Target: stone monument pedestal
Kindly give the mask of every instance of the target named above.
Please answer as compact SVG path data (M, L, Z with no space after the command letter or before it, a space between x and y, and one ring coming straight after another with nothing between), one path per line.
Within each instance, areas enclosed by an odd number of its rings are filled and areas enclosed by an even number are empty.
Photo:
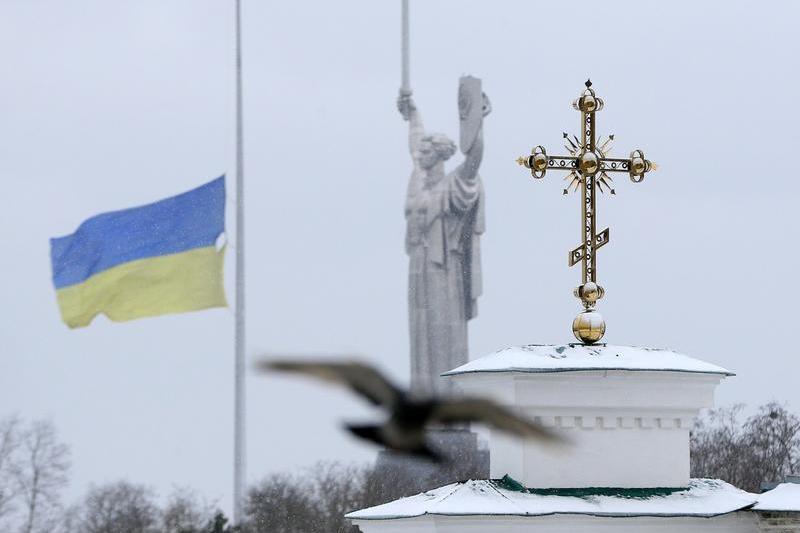
M425 490L454 482L472 479L486 479L489 475L489 450L479 442L478 435L467 428L437 428L428 431L428 441L431 447L446 458L441 463L437 463L386 450L380 452L376 461L376 469L401 473L402 477L418 485L418 490Z

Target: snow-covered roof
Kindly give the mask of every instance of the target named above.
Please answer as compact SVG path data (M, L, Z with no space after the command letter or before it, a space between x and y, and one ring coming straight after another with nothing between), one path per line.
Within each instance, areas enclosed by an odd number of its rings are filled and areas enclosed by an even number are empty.
M684 516L707 517L722 515L749 507L757 501L757 496L743 491L723 481L706 479L692 479L688 488L636 497L634 490L630 494L608 495L608 489L598 489L598 494L583 494L579 496L547 495L504 489L495 481L475 480L447 485L437 489L377 506L349 513L346 518L361 520L383 520L415 517L425 515L469 516L490 515L541 516L555 514L577 514L618 517L643 516Z
M773 489L757 496L759 501L753 508L753 510L760 511L773 511L800 512L800 484L796 483L782 483Z
M597 345L591 346L576 344L567 345L530 345L506 348L492 354L485 356L442 374L448 376L470 373L489 372L527 372L532 373L601 370L651 371L672 371L696 373L716 374L730 376L734 374L724 368L665 349L608 345Z

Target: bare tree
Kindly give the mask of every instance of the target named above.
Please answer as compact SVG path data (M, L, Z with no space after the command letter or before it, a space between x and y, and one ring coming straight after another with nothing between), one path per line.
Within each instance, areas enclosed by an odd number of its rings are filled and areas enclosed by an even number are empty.
M49 533L83 533L81 522L81 506L77 505L72 505L62 510L62 511L53 522L51 528L49 529Z
M12 466L14 461L15 455L19 447L20 433L20 420L15 416L9 416L0 420L0 524L2 524L2 519L14 510L13 501L16 495L17 489L16 485L13 480L13 470Z
M800 419L778 403L772 402L763 406L753 415L741 422L742 405L712 410L705 419L698 420L691 434L691 476L720 478L746 490L759 492L762 481L780 481L793 472L800 470Z
M32 533L40 525L44 526L48 518L48 513L59 506L61 492L69 480L67 476L70 464L68 447L58 441L56 431L52 423L48 421L35 421L21 435L18 460L11 466L15 483L25 507L25 517L22 533Z
M267 477L249 491L245 507L247 518L246 532L251 533L320 533L325 530L318 529L320 521L313 496L313 480L282 474L278 474Z
M749 418L745 424L745 430L747 446L750 453L748 457L759 477L758 482L767 481L783 481L786 476L800 470L800 417L791 413L783 406L774 401L761 407L756 415Z
M318 463L309 473L308 478L313 480L313 495L319 524L318 531L329 533L349 533L359 531L344 518L345 514L361 507L364 500L365 481L370 469L348 465L341 465L337 463Z
M744 406L739 404L730 407L710 410L705 418L700 418L696 421L690 437L691 456L691 473L693 477L709 477L723 479L735 484L742 478L740 471L743 467L740 458L744 455L743 447L742 426L739 419Z
M387 502L402 497L415 494L458 480L479 477L473 474L481 468L476 458L474 463L467 458L462 463L454 462L435 466L426 462L410 469L408 461L384 461L372 466L361 467L336 463L320 463L298 475L277 474L268 477L249 491L246 507L246 533L358 533L358 529L343 517L349 512Z
M187 488L177 488L170 496L161 514L162 529L163 533L192 533L199 532L208 526L213 520L211 507L200 499L196 492Z
M158 533L157 527L159 514L152 492L148 488L125 481L119 481L104 485L92 487L85 498L80 520L80 533Z

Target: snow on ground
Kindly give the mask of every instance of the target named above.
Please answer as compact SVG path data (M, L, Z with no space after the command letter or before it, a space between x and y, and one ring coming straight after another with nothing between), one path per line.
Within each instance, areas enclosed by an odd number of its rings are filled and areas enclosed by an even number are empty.
M632 516L686 516L709 517L733 512L750 506L757 501L757 495L748 493L720 480L702 479L692 479L688 488L667 494L643 497L593 495L581 496L542 495L503 489L495 482L483 480L452 484L420 494L348 514L346 518L368 520L407 518L429 514L436 515L502 515L539 516L553 514L580 514L623 517Z
M479 372L551 372L593 370L670 371L731 375L732 373L723 368L670 350L638 347L607 345L588 346L584 345L528 345L519 347L510 347L480 358L443 374L450 375Z

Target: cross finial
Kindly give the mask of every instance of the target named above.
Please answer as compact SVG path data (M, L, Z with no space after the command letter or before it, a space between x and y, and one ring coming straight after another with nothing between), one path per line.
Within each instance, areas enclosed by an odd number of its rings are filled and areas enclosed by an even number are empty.
M604 296L604 288L597 284L596 251L609 242L609 229L596 233L596 190L615 192L611 185L613 181L609 173L625 171L633 182L641 182L648 171L655 170L655 164L645 158L642 150L634 150L627 159L607 157L614 135L609 135L605 141L596 144L595 114L603 108L603 100L597 97L591 86L591 80L586 80L586 88L572 105L582 113L582 139L564 133L565 146L570 156L549 156L543 146L539 145L532 149L531 156L518 158L518 163L529 169L533 178L542 179L548 169L568 171L564 194L581 189L581 229L582 243L568 254L568 265L573 266L581 261L583 267L582 284L575 289L574 293L582 302L584 309L573 321L573 332L577 339L586 344L592 344L600 340L605 332L605 323L601 315L594 309L597 301Z

